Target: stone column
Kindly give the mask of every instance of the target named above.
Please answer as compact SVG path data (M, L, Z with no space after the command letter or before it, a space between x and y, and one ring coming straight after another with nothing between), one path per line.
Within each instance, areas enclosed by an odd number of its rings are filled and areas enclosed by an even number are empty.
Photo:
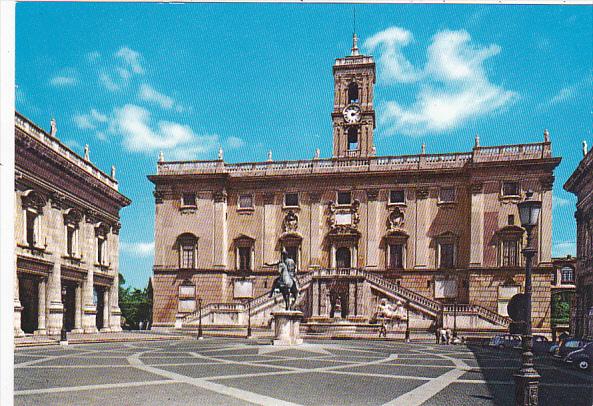
M103 327L100 332L109 332L111 331L109 322L110 320L110 315L109 294L109 289L107 288L106 287L103 293L103 304L104 302L103 311Z
M48 314L47 323L47 335L59 335L61 332L63 324L63 316L64 308L61 295L61 267L59 263L55 263L53 267L53 271L50 273L46 287L47 307Z
M552 237L552 190L554 179L553 175L551 177L541 180L541 189L542 187L541 196L542 206L539 224L539 236L538 240L539 246L538 252L540 264L551 265Z
M81 326L82 314L82 289L81 284L77 284L75 290L75 311L74 328L71 333L80 333L83 331Z
M423 269L428 268L430 241L427 232L430 226L431 220L431 216L429 193L429 189L426 187L416 188L416 241L415 264L415 269Z
M47 300L46 295L46 282L45 278L41 278L39 282L38 287L38 326L35 332L36 335L46 335L46 300Z
M471 235L470 258L470 267L481 267L483 263L484 241L484 204L483 183L471 183L471 215L470 219L471 223Z
M312 291L312 316L318 316L319 314L319 294L320 292L319 279L313 279L312 284L311 293Z
M378 198L379 190L367 190L367 227L366 250L367 248L366 257L366 268L377 268L379 264L379 250L380 240L382 233L380 229L380 211Z
M119 307L119 236L120 224L118 223L112 226L112 231L111 258L113 277L113 283L110 287L110 293L109 295L110 301L109 305L110 309L110 328L112 332L118 332L122 331L121 324L121 311Z
M276 245L276 212L274 204L274 193L267 193L263 195L264 203L263 233L263 262L270 263L277 261L277 257L275 254L274 248Z
M225 190L214 192L214 267L225 269L228 264L228 252L227 211L227 194Z
M94 274L92 266L88 271L87 278L84 282L82 286L82 312L83 310L82 319L82 327L84 333L97 333L96 320L96 306L93 302L93 294L94 280L93 282Z
M14 337L21 337L25 335L21 327L21 315L23 308L20 301L19 284L19 280L16 262L15 259L14 292L14 297L13 301L14 313L13 317L14 325Z
M311 192L309 194L311 215L310 232L309 244L310 250L310 264L313 265L321 266L321 260L322 232L323 228L322 224L323 218L323 206L321 202L321 192Z

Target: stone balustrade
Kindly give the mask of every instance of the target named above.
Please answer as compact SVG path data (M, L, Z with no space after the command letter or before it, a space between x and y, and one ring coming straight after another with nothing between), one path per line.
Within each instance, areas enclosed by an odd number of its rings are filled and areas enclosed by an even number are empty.
M91 163L83 159L62 143L57 139L48 134L19 113L15 113L15 126L34 138L38 141L47 146L70 162L83 170L115 190L118 190L118 182L100 170Z
M460 153L408 155L400 156L384 156L364 158L319 159L307 160L259 162L228 164L221 160L157 162L157 175L223 174L228 174L234 177L247 177L302 174L322 174L352 172L371 172L433 170L463 168L466 164L489 162L530 160L548 158L552 157L550 142L539 143L497 146L491 147L475 147L472 152Z

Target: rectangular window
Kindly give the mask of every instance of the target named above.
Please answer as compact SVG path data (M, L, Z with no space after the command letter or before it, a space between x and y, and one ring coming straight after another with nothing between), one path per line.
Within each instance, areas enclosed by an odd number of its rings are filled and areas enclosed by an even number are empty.
M508 225L514 225L515 223L515 216L513 215L508 215Z
M244 194L246 195L240 195L239 198L239 208L253 208L253 196L249 194Z
M196 205L196 194L194 193L183 193L182 198L182 206L191 206L195 207Z
M440 243L440 268L449 269L454 268L455 264L455 245L452 243Z
M26 239L27 245L32 247L37 245L36 237L36 230L37 214L29 210L26 210Z
M440 202L446 202L444 203L451 202L455 202L456 197L455 194L455 188L451 187L447 187L445 188L441 188L440 191L439 198Z
M104 237L98 237L97 240L97 260L98 264L104 264L105 258L105 243L106 241Z
M520 194L519 188L519 184L520 183L516 182L505 181L504 183L503 181L502 192L503 196L519 196Z
M287 207L298 207L299 205L299 198L298 193L286 193L285 196L285 200L284 205Z
M239 270L243 270L246 271L251 270L251 247L240 247L238 248L239 260Z
M509 267L514 266L518 266L518 242L515 240L507 240L503 241L502 252L502 266Z
M194 269L195 267L195 247L192 245L183 245L182 247L181 268L186 269Z
M337 201L338 205L350 205L351 203L351 192L347 191L349 192L338 192L337 195Z
M67 226L66 229L67 237L67 245L66 249L67 251L67 255L71 257L75 256L76 252L75 251L75 239L76 229L72 226Z
M394 204L405 203L405 195L403 190L391 190L390 192L389 199L389 203Z
M403 269L403 258L404 248L403 244L390 244L389 247L389 269Z
M561 269L561 283L564 284L570 284L574 283L574 270L570 267L565 267Z

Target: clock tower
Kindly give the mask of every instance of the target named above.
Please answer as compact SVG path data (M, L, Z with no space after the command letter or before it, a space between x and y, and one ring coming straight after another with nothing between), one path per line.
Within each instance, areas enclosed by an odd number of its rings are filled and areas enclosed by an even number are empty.
M361 55L357 46L358 38L354 33L352 51L350 56L336 59L333 69L334 83L334 106L332 114L333 128L333 158L356 157L366 157L373 156L375 152L373 141L373 131L375 127L375 112L373 106L373 95L375 80L375 64L372 56Z

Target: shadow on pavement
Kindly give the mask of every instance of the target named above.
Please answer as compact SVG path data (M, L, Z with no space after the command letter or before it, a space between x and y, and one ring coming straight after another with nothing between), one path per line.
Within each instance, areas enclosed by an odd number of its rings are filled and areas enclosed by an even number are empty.
M473 394L467 393L476 401L475 405L515 405L515 389L514 374L519 370L521 363L520 351L511 349L499 349L486 346L470 344L466 346L474 356L475 360L466 361L473 369L459 378L461 380L473 380L484 381L485 383L473 385L475 390ZM539 406L558 406L562 405L579 406L593 406L593 374L579 371L547 354L535 354L535 367L540 375L539 400ZM487 394L483 391L485 385L487 389Z

